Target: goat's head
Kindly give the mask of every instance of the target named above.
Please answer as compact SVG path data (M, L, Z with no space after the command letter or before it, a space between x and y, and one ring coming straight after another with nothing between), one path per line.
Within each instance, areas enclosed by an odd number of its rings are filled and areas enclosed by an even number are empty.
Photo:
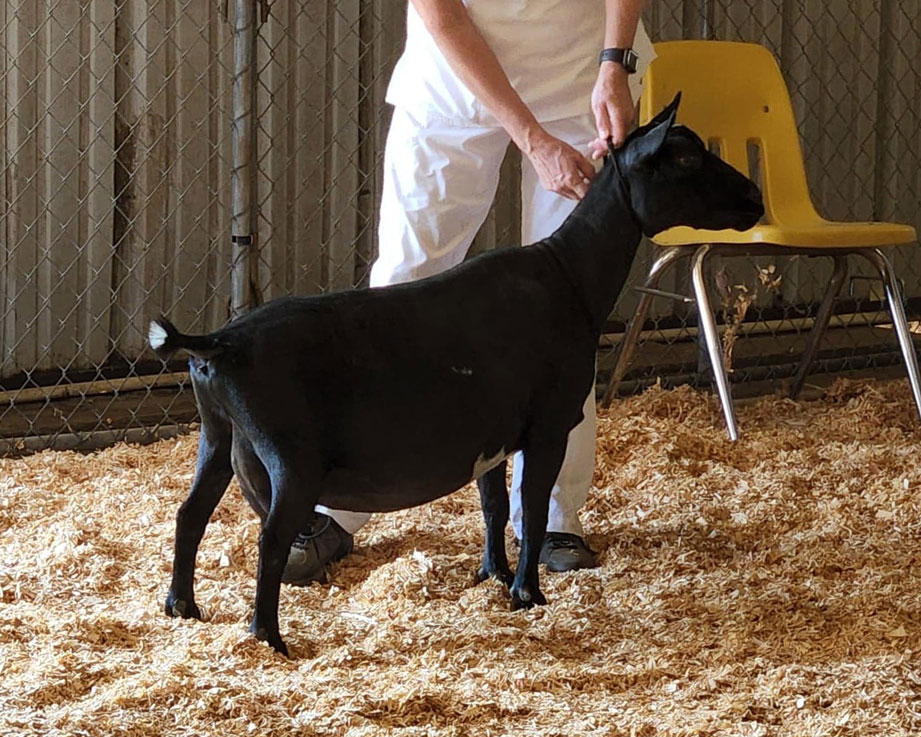
M680 92L672 102L650 122L632 132L616 155L621 173L627 185L632 207L645 234L649 236L671 227L681 225L705 229L746 229L756 224L765 211L759 189L750 179L709 151L702 140L690 129L674 123L680 99Z

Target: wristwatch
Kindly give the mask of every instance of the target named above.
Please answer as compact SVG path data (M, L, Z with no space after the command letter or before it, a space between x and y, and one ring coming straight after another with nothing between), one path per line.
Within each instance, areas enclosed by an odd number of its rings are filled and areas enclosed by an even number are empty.
M630 74L636 73L638 56L631 48L624 49L618 48L606 48L601 51L598 64L608 61L618 62Z

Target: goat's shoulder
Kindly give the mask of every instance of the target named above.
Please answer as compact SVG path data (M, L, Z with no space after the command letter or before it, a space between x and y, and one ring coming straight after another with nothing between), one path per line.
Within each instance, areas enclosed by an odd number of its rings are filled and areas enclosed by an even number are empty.
M503 290L511 289L516 292L524 292L537 291L543 293L558 286L558 267L552 255L542 241L535 244L523 247L519 246L502 248L489 251L474 257L452 271L457 272L459 277L479 285L494 284ZM446 272L443 276L448 277L451 272Z

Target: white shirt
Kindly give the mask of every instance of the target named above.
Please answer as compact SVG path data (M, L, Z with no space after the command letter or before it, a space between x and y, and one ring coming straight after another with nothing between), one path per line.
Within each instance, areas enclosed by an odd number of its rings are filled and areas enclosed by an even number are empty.
M590 97L598 74L598 56L604 44L605 6L604 0L464 0L471 18L495 54L515 90L541 123L590 112ZM452 70L418 15L410 3L407 15L407 37L404 51L397 63L387 91L386 101L404 110L423 125L436 124L498 126L498 122L473 95ZM641 21L632 47L639 57L636 75L631 76L632 87L656 54Z

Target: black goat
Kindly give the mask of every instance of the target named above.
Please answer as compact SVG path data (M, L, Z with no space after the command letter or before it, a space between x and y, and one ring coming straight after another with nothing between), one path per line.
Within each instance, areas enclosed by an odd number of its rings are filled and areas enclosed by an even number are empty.
M317 503L344 510L382 512L422 504L453 492L477 476L487 531L480 580L495 575L508 585L516 609L546 602L538 586L538 557L547 522L549 496L564 456L569 432L581 419L581 407L593 384L596 349L602 326L625 282L640 238L679 224L711 229L751 227L764 212L759 191L751 181L707 151L702 141L688 129L673 125L678 98L653 121L633 133L621 149L611 152L585 197L556 233L532 246L486 253L440 275L409 284L273 301L207 336L183 336L164 318L151 323L150 344L161 358L187 349L201 422L197 472L188 498L178 511L172 584L165 605L167 615L201 618L193 596L194 558L208 520L236 470L249 501L263 519L252 633L287 654L278 626L278 600L283 567L294 536L307 525ZM522 493L524 537L514 580L503 543L509 510L505 479L505 457L521 449L525 460Z

